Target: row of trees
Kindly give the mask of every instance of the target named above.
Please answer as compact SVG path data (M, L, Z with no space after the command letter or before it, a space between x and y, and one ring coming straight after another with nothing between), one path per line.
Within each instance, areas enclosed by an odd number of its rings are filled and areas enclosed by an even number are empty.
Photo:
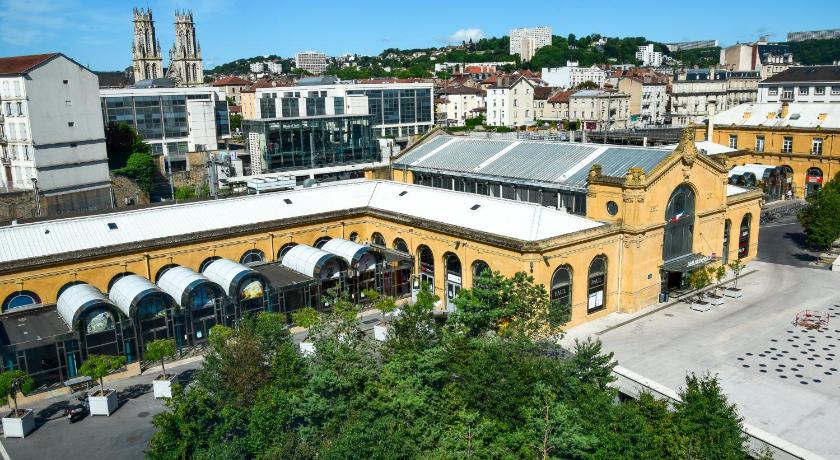
M415 303L405 306L393 321L387 341L379 342L359 331L359 307L342 298L334 299L332 313L318 315L310 309L295 315L297 321L310 328L317 352L301 356L280 314L264 313L244 319L237 330L216 325L210 335L211 350L190 388L174 387L168 411L155 416L153 423L158 428L147 453L151 459L199 459L490 458L677 458L742 459L746 456L739 414L722 393L715 376L689 376L681 393L682 401L669 409L669 403L644 394L639 400L619 402L612 382L613 355L602 353L600 342L578 342L571 358L554 341L565 318L554 313L545 289L524 272L508 278L484 272L473 289L463 290L456 299L456 312L443 322L431 314L437 299L424 284ZM382 310L393 310L393 299L376 299Z
M799 213L799 220L803 227L809 243L815 247L822 249L830 247L840 236L840 172L833 179L824 184L821 190L809 194L807 198L808 206Z

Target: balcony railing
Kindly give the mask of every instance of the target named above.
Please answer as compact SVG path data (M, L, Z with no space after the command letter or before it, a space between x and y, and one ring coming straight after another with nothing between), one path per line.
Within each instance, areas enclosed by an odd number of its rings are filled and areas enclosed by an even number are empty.
M0 145L6 145L7 143L7 139L5 135L6 134L0 133Z

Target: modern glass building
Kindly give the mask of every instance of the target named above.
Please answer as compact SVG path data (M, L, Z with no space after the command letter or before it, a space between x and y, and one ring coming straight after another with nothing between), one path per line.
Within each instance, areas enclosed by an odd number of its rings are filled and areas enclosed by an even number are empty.
M379 145L375 138L372 115L340 115L250 120L243 120L243 130L248 141L248 149L251 156L252 173L257 174L279 171L319 168L381 161Z
M433 108L433 92L431 83L385 83L307 85L288 87L264 88L257 90L256 117L260 119L349 114L356 115L366 114L372 116L375 137L406 137L419 134L423 134L431 129L434 123Z
M213 87L181 88L153 88L100 89L103 118L106 126L110 123L124 122L134 127L143 138L146 143L150 144L153 154L170 154L174 159L192 151L214 150L218 149L218 138L230 138L230 125L228 107L224 92Z

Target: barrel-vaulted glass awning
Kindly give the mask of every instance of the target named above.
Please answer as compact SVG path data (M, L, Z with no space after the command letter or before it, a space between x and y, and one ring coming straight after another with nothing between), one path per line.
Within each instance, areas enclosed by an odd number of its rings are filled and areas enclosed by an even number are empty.
M117 308L113 302L94 286L85 283L71 286L67 288L62 292L57 301L57 311L66 324L74 330L79 330L81 319L85 311L99 307L103 307L117 311Z
M689 253L667 261L662 265L662 270L669 272L680 272L684 273L693 271L703 267L713 262L716 258L713 256L696 253Z
M128 275L121 278L114 283L108 295L110 299L120 310L124 315L134 319L137 315L138 306L145 300L152 297L164 298L167 302L171 302L169 295L165 293L162 289L145 278L137 275Z
M176 266L169 269L164 272L157 281L157 285L165 292L171 296L180 307L190 307L190 295L198 288L203 285L208 284L212 285L217 291L219 287L206 277L188 268L180 266Z
M244 281L258 280L265 284L265 279L261 274L250 267L233 261L228 259L219 259L212 262L204 269L203 274L207 278L222 287L227 295L238 298L242 294L241 289ZM263 290L260 289L260 296ZM253 289L258 289L255 285Z
M287 251L281 261L282 265L292 269L302 274L318 279L325 279L337 277L344 268L345 263L335 254L311 246L303 245L296 245Z
M352 241L338 238L334 238L326 242L321 249L339 256L352 268L359 271L365 271L373 269L381 256L370 250L369 246L359 244Z

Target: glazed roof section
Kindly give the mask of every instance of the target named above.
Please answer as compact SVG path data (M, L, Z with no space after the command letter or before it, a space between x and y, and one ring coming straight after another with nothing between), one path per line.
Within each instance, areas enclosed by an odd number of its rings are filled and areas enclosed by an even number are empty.
M353 209L379 210L521 241L535 241L559 236L604 225L599 222L533 204L386 181L346 182L298 190L209 201L171 205L90 216L54 220L10 226L0 228L0 263L28 260L46 256L156 241L206 232L231 230L240 227Z
M472 137L438 136L412 150L394 162L394 168L438 172L450 175L468 175L501 182L507 181L537 183L571 191L586 191L587 177L592 165L601 164L603 175L623 177L631 167L641 167L647 174L672 152L674 148L642 148L607 145L575 143L484 139Z
M736 126L754 127L805 128L840 129L840 104L834 103L789 103L786 116L782 116L782 103L753 103L741 104L715 115L714 120L714 125L719 127Z

